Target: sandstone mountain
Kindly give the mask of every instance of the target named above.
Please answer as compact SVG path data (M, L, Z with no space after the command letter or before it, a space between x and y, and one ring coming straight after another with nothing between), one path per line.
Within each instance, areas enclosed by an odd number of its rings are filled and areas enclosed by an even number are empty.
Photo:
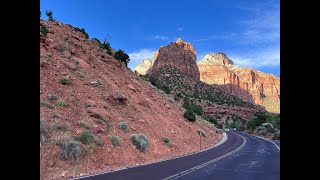
M265 73L255 70L251 68L241 68L234 65L233 61L228 58L224 53L210 53L205 56L198 64L199 69L200 73L200 77L201 81L214 85L219 88L225 91L241 98L247 101L256 103L265 107L267 111L276 113L280 113L280 79L274 75Z
M105 49L100 48L98 42L89 39L77 28L55 21L46 21L40 20L40 77L40 179L65 179L100 172L125 166L134 165L155 161L172 156L190 153L198 150L199 144L198 130L203 130L207 135L202 142L203 147L209 147L221 140L220 132L211 124L199 118L194 122L187 121L183 116L185 110L179 106L173 99L164 94L149 83L140 78L107 53ZM131 141L131 134L142 133L146 136L148 142L145 151L141 153ZM176 50L181 53L181 48L191 49L177 41ZM186 59L195 60L193 53L188 51L185 55ZM169 138L171 142L170 146L165 144L162 140L163 136ZM159 53L160 59L166 58ZM154 65L161 65L160 61ZM159 51L165 52L166 48Z
M191 78L197 81L200 80L200 75L199 70L197 66L196 59L196 52L192 45L189 43L185 42L180 38L178 38L176 42L172 43L168 44L170 45L160 47L158 51L155 53L154 62L152 63L149 72L147 73L151 75L153 74L166 65L171 65L178 68L182 73Z
M139 74L144 75L146 74L149 69L151 65L151 63L150 58L149 60L148 58L144 60L135 67L134 70L135 71Z

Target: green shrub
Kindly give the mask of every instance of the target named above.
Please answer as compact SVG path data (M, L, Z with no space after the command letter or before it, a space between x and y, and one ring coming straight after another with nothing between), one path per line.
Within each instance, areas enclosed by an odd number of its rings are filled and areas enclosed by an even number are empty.
M192 104L190 107L191 110L198 115L200 115L200 117L203 113L202 107L201 106Z
M47 98L49 101L53 101L58 99L58 97L52 94L49 94L47 97Z
M99 44L100 46L101 44L100 40L96 38L92 38L92 40L94 40L98 42Z
M119 128L126 132L128 130L128 126L127 122L122 121L122 122L119 123Z
M110 137L110 138L112 145L116 146L120 146L120 141L118 137L113 135Z
M253 118L248 120L246 124L247 128L253 130L258 126L263 123L261 121L259 118L255 117Z
M45 124L44 120L40 120L40 134L45 135L46 135L48 131Z
M202 130L198 130L198 134L202 136L202 137L206 137L206 133Z
M58 144L62 150L60 154L60 158L63 160L70 160L75 161L79 159L81 152L81 146L79 142L73 140L72 138L68 137L66 138L64 138L59 141Z
M82 132L80 135L75 137L75 140L80 141L82 143L87 145L95 143L95 140L93 134L92 135L91 131L87 131L89 130Z
M47 36L48 32L48 29L44 26L41 25L40 28L40 32L45 36Z
M209 115L205 117L206 120L213 124L217 125L217 120Z
M46 10L46 15L48 16L48 20L51 21L53 21L53 17L52 16L53 14L51 10Z
M231 123L225 127L228 128L232 128L233 129L234 128L239 129L239 127L238 123L234 122Z
M216 126L218 129L222 129L223 128L222 124L218 123L217 122Z
M60 83L64 85L70 85L71 83L71 81L68 77L64 76L60 78Z
M122 50L120 48L119 50L115 52L114 58L118 60L123 63L125 63L126 66L126 68L130 60L129 56Z
M56 112L52 112L51 115L52 118L58 118L59 117Z
M136 148L142 152L144 152L148 144L148 142L147 137L143 134L132 134L130 138L133 144L133 146L134 144Z
M190 121L193 122L197 121L196 120L195 114L191 111L192 110L187 109L184 114L184 117Z
M161 139L163 142L167 144L168 143L170 143L170 139L166 137L162 137Z
M90 126L85 122L79 122L79 124L78 125L82 128L86 129L90 129Z
M52 127L54 129L63 131L67 131L69 127L67 127L69 126L65 124L61 124L55 123L57 124L53 124Z
M81 28L80 30L85 36L87 40L89 37L88 33L86 32L84 28Z
M67 104L65 100L59 100L57 104L62 107L68 106L67 105Z
M162 137L161 139L168 147L172 147L171 140L170 139L166 137Z

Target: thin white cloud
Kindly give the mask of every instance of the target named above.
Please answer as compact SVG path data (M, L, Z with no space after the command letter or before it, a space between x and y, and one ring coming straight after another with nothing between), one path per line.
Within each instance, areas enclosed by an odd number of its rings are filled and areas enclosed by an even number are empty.
M263 49L259 50L251 51L245 54L231 54L227 56L235 63L235 65L242 67L246 67L257 68L269 66L279 66L280 64L280 49L278 48L272 48L268 49Z
M153 57L155 52L156 52L156 49L148 48L144 48L146 49L141 49L134 51L130 53L128 53L128 54L130 58L130 63L129 61L128 67L132 70L143 60L147 58L149 58L151 61Z
M165 41L166 40L168 40L168 37L167 36L159 35L155 35L154 34L153 39Z
M184 29L184 27L181 27L176 30L178 31L183 31Z

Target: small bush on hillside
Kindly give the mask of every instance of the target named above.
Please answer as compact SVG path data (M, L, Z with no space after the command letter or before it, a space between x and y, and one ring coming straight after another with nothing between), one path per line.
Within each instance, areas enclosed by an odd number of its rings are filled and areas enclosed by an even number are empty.
M60 83L64 85L70 85L71 83L71 81L68 77L64 76L60 78Z
M80 30L85 36L87 40L89 37L88 33L86 32L84 28L81 28Z
M47 98L49 101L53 101L58 99L58 97L52 94L49 94L47 97Z
M82 132L80 135L75 137L75 140L79 141L84 144L88 145L90 144L94 144L95 142L95 140L93 134L92 135L91 131L87 131L89 130Z
M122 50L120 48L119 50L115 52L114 58L125 64L127 68L127 66L130 60L129 56Z
M216 126L218 129L222 129L223 128L222 124L218 123L217 122Z
M205 117L206 120L213 124L217 125L217 120L209 115Z
M198 134L202 136L202 137L206 137L206 133L202 130L198 130Z
M246 124L247 128L253 130L258 126L263 123L261 123L261 120L260 120L256 117L253 118L248 120Z
M45 124L44 120L40 120L40 135L46 135L48 131Z
M47 36L48 32L48 29L44 26L40 26L40 32L45 36Z
M81 146L79 142L73 140L72 138L68 137L67 138L61 139L58 143L58 144L62 150L60 154L60 158L63 160L70 160L75 161L79 159L81 152Z
M78 125L82 128L86 129L90 129L90 126L85 122L79 122L79 124Z
M53 17L52 16L53 14L51 10L47 10L46 13L47 17L48 15L48 20L51 21L53 21Z
M99 44L100 46L101 44L100 40L96 38L92 38L92 40L94 40L98 42Z
M191 111L192 110L187 109L184 114L184 117L190 121L193 122L197 121L196 120L195 114Z
M198 115L200 115L200 117L203 113L202 107L201 106L192 104L190 107L191 110Z
M51 115L52 118L58 118L59 117L56 112L52 112Z
M127 122L123 122L125 121L119 123L119 128L126 132L128 130L128 126Z
M120 146L120 141L118 137L113 135L110 137L110 138L112 145L116 146Z
M63 107L67 106L67 104L65 100L59 100L57 104L59 104L57 105Z
M238 123L234 122L231 123L225 127L228 128L232 128L233 129L234 128L239 129L239 127Z
M172 146L171 141L170 139L166 137L162 137L161 140L169 147L171 147Z
M132 134L130 138L133 144L133 146L134 144L136 148L142 152L144 152L148 144L148 142L147 137L143 134Z
M54 129L62 131L67 131L69 127L67 126L69 125L63 124L55 123L57 124L53 124L52 127Z

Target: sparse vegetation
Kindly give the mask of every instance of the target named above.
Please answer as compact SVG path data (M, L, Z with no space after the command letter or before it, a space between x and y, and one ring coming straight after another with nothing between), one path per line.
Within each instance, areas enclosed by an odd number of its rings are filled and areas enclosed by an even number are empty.
M67 106L67 105L66 101L61 99L62 100L59 100L57 104L59 104L57 105L63 107Z
M147 137L143 134L132 134L130 138L133 144L133 146L134 144L136 148L142 152L144 152L145 151L148 144L148 142Z
M41 25L40 28L40 32L46 37L48 33L48 29L44 26Z
M53 124L52 127L54 129L62 131L67 131L69 127L67 126L69 125L63 124L55 123L57 124Z
M128 126L127 122L126 122L123 121L119 123L119 128L126 132L127 132L128 128Z
M107 54L112 55L112 53L111 48L109 40L110 38L108 34L106 38L105 38L103 43L101 45L100 43L100 48L105 49L107 50Z
M60 83L64 85L70 85L71 83L71 81L68 77L64 76L60 78Z
M59 98L55 95L51 94L50 93L47 97L48 100L51 101L57 100Z
M193 122L197 121L196 120L195 114L192 112L194 111L192 111L188 109L187 109L184 114L184 117L190 121Z
M113 146L120 146L120 141L118 137L113 135L110 137L111 142Z
M202 136L202 137L206 137L206 133L202 130L198 130L198 134Z
M168 137L162 137L161 140L169 147L171 147L172 146L171 141Z
M82 121L83 122L79 122L78 126L79 124L79 127L86 129L90 129L90 124L89 126L86 122Z
M238 123L233 121L233 122L226 126L226 128L232 128L233 129L234 128L239 129L239 127Z
M84 28L81 28L80 30L85 36L87 40L89 37L88 33L86 32Z
M76 161L79 159L81 152L81 146L79 142L75 141L70 137L66 137L62 139L58 142L58 144L62 150L60 154L60 158L63 160L67 160Z
M52 112L51 115L52 118L58 118L59 117L56 112Z
M126 66L127 67L130 60L129 56L122 50L120 48L119 50L115 52L114 58L118 60L122 63L124 63Z
M87 145L95 143L95 140L93 134L92 135L91 131L87 130L83 132L80 135L75 137L75 140L80 141L82 143Z
M47 130L44 120L41 119L40 122L40 135L45 135L43 136L47 135L48 130Z
M46 10L46 15L48 16L48 20L51 21L53 21L54 20L52 16L53 14L51 10Z

